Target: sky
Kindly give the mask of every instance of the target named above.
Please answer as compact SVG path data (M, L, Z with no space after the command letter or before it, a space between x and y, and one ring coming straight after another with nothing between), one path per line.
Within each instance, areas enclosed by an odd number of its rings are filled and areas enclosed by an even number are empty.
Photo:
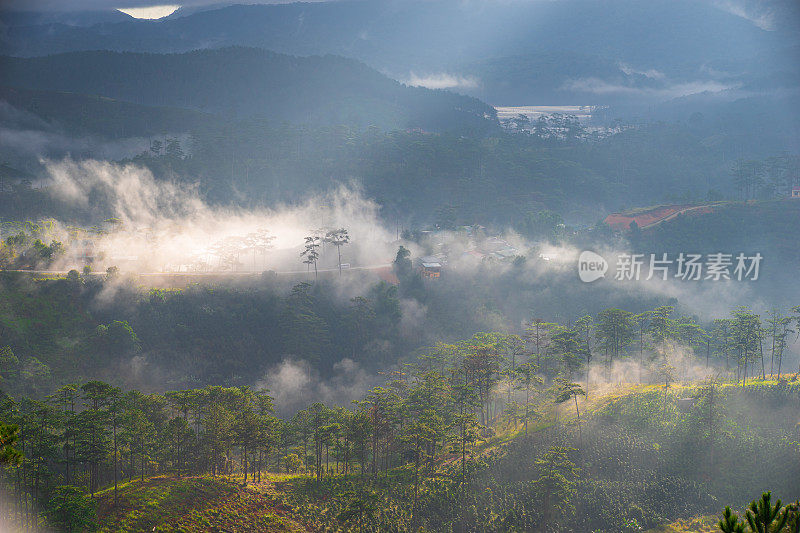
M200 6L216 4L227 5L235 3L249 4L260 3L274 3L273 0L183 0L178 3L148 0L0 0L0 6L5 9L27 11L86 11L119 9L127 12L133 9L146 9L143 14L149 17L172 8L172 12L180 6Z
M117 9L136 18L155 19L165 17L180 7L191 8L213 5L224 6L234 4L280 4L304 0L179 0L181 4L169 4L151 0L0 0L0 9L20 11L87 11ZM701 0L711 4L718 8L747 20L762 29L768 31L776 29L776 24L788 15L793 17L800 13L800 0ZM486 0L496 2L500 6L508 0ZM517 0L521 1L564 1L568 0ZM313 1L336 1L334 0L309 0Z
M175 4L169 4L167 5L159 5L139 7L119 8L120 11L129 15L135 18L146 19L158 19L167 16L182 6Z
M287 3L300 0L180 0L180 4L161 1L145 0L0 0L0 10L21 11L63 12L78 11L95 11L118 10L137 18L152 19L165 17L180 7L199 7L213 5L224 6L234 4L272 4Z

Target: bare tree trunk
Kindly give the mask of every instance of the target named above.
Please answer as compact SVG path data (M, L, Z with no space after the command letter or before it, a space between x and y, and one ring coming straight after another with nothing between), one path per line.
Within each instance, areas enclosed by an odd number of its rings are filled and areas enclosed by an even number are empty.
M575 403L577 420L579 436L579 446L582 450L582 437L581 422L578 403L577 399L577 395L574 395L574 399Z
M118 455L117 437L116 428L117 430L116 410L115 412L113 422L113 435L114 457L114 506L116 507L118 504L118 462L117 453Z
M745 353L745 357L743 363L743 370L742 387L744 388L746 384L747 370L747 357Z
M243 447L242 460L243 469L244 477L244 482L245 486L247 484L248 472L247 455L247 451L246 446L244 449Z

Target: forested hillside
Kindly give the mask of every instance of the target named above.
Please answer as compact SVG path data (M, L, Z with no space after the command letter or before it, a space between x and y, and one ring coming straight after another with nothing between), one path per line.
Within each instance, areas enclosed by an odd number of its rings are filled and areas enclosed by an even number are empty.
M657 248L673 252L690 248L707 250L714 249L757 249L773 257L779 269L788 264L796 264L800 259L800 253L794 237L800 217L800 202L789 199L769 201L723 205L706 214L679 216L668 223L659 225L651 231L634 236L635 245L641 249L653 249Z
M705 145L705 138L684 127L669 125L647 126L597 141L545 139L528 135L498 133L489 137L398 131L384 133L374 129L361 130L347 127L312 127L277 124L271 120L224 120L178 110L142 108L119 102L97 101L87 97L86 105L104 111L103 118L81 119L80 114L58 111L57 102L68 99L60 96L39 110L56 123L100 133L121 131L150 133L133 144L135 155L120 159L149 169L160 179L199 182L206 199L212 203L242 202L248 205L272 205L279 201L300 201L311 193L327 191L335 184L356 184L382 205L385 218L411 228L436 224L447 229L462 224L496 224L522 228L525 220L544 210L555 211L571 223L592 225L610 212L635 205L736 197L735 186L723 147ZM21 178L10 175L0 202L6 218L22 218L17 210L24 204L29 217L58 216L48 192L49 177L39 161L32 161L18 152L8 152L14 168L38 175L43 181L42 191L8 190ZM103 148L87 149L87 157L101 157ZM783 178L770 173L763 177L768 184ZM180 141L166 154L164 147L170 139ZM786 195L784 186L764 194ZM166 136L154 128L158 125L168 128ZM158 141L160 148L151 151L150 141ZM75 213L70 219L85 218L85 213Z
M720 512L724 504L744 507L758 488L774 490L769 516L752 513L753 524L800 524L796 503L783 508L777 494L797 495L798 436L793 417L799 407L797 380L720 383L713 379L689 387L673 384L677 374L665 363L644 378L664 383L608 393L604 387L588 389L560 377L543 385L535 364L536 352L521 352L519 339L497 334L481 334L461 342L426 351L422 360L368 393L352 410L315 402L288 418L275 417L273 399L265 392L243 387L210 387L149 395L96 381L62 387L46 402L1 396L0 414L18 426L4 426L4 461L10 496L2 516L6 523L39 527L44 521L64 530L139 531L145 529L199 531L221 526L233 531L412 531L421 528L440 531L592 531L632 533L679 519ZM12 452L16 440L25 454L24 462ZM728 509L722 523L740 522Z
M76 136L94 136L104 139L124 139L132 137L148 137L165 132L173 134L200 130L220 120L210 114L183 108L144 105L97 95L91 90L84 94L43 90L34 90L1 86L0 91L0 99L17 109L31 114L61 133ZM7 126L19 126L10 122Z
M1 324L3 340L22 358L23 365L33 370L17 384L31 393L44 393L55 383L90 375L110 380L114 376L128 376L131 386L150 387L154 390L180 383L252 383L287 360L294 360L315 374L329 375L342 360L365 367L371 376L381 365L391 365L418 344L399 335L400 304L396 287L378 283L352 299L338 297L331 286L300 284L288 290L285 285L194 287L184 290L153 290L143 293L133 284L114 287L113 280L75 278L37 282L11 276L2 280L3 299ZM115 292L113 300L103 301L108 290Z
M485 129L491 125L495 110L475 99L442 91L406 87L357 61L333 56L297 57L243 47L165 55L105 52L80 52L36 58L0 57L0 69L4 74L5 84L23 88L99 95L140 104L180 107L236 116L268 118L278 123L288 121L297 123L364 126L375 125L390 129L404 128L447 129Z

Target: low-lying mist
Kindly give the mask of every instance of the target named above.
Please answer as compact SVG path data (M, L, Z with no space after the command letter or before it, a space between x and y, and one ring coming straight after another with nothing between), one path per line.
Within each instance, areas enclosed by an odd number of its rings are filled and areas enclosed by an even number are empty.
M156 180L148 170L132 165L120 165L97 160L68 161L46 162L46 168L51 179L50 190L59 200L106 215L99 231L68 234L67 226L61 223L61 239L75 241L56 268L60 270L79 267L81 258L92 254L99 269L116 265L119 269L140 272L277 271L296 271L311 268L302 263L300 255L305 237L312 235L323 237L328 230L345 228L351 241L341 247L342 263L364 266L388 263L394 256L389 244L392 235L378 222L378 204L363 197L357 188L342 186L325 195L311 196L302 204L248 210L236 207L211 206L203 200L196 185ZM332 245L322 243L319 268L337 268L338 257Z
M588 284L579 280L576 265L583 248L566 237L559 245L547 240L533 242L510 230L485 230L482 238L462 231L434 231L413 241L400 239L380 217L380 205L363 194L357 186L339 186L324 194L312 194L301 203L250 209L209 204L194 183L157 180L150 171L132 164L120 165L100 160L67 160L43 161L50 179L47 188L55 198L85 212L97 225L93 228L79 228L62 219L47 227L48 237L65 243L65 253L47 268L62 271L90 266L96 273L112 266L133 274L216 275L205 279L246 289L249 284L262 284L260 272L273 271L284 275L270 288L282 297L289 294L293 284L315 279L313 264L303 262L301 254L307 236L324 237L329 230L345 228L350 240L339 248L320 240L319 277L344 311L352 308L351 298L364 297L379 279L374 270L388 273L400 245L410 249L415 273L421 256L434 255L445 258L441 278L401 282L397 289L397 345L386 346L364 343L359 353L344 351L329 361L323 372L303 350L277 350L260 360L247 384L272 390L282 408L291 410L315 400L346 404L380 381L377 370L392 370L429 346L470 337L479 330L521 333L533 318L568 325L581 316L616 307L638 313L663 305L674 305L678 313L705 322L724 317L740 304L762 314L776 305L760 291L760 281L688 282L673 278L632 281L615 281L613 265L604 278ZM675 379L694 380L717 374L720 369L703 365L683 347L673 346L668 353L646 353L607 364L595 361L589 372L590 383L620 384L656 379L661 360L675 368ZM148 381L181 385L176 368L166 368L166 355L143 352L130 359L132 384L141 387ZM109 278L94 298L106 322L136 315L119 303L139 289L123 274L118 282ZM631 251L625 239L599 239L588 248L609 259ZM504 259L479 251L483 237L514 249L517 255ZM786 287L784 298L797 296L797 288ZM345 274L339 277L339 251ZM184 355L192 360L203 354Z

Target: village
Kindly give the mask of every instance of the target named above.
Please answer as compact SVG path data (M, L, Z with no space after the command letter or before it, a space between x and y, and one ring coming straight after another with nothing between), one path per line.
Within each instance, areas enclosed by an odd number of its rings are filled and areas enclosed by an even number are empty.
M522 253L519 248L498 234L489 235L485 227L481 225L465 226L458 227L455 231L431 230L420 231L417 240L427 253L417 258L415 265L423 277L427 279L436 279L449 269L484 263L510 263L521 257Z

